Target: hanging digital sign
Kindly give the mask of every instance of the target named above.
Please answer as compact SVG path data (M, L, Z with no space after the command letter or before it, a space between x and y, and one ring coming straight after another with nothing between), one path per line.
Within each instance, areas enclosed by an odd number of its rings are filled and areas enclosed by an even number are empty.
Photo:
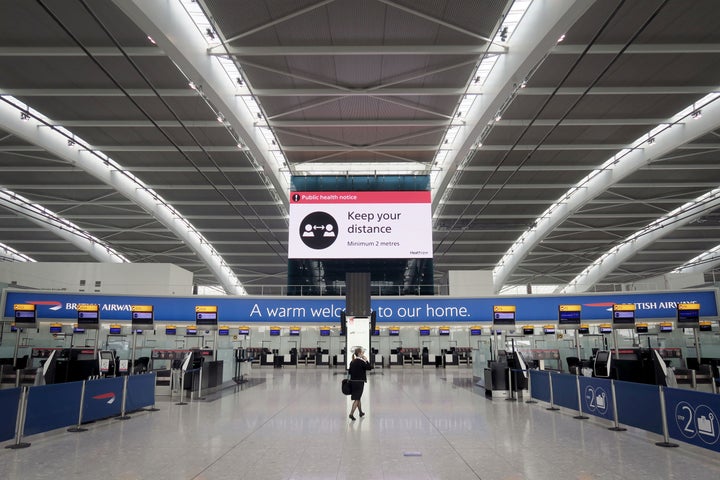
M218 310L217 306L204 305L206 306L195 306L196 318L196 325L206 327L210 327L217 326L218 322Z
M516 307L511 305L494 305L493 308L493 324L495 325L514 326L515 324Z
M582 305L559 305L558 312L558 317L559 325L561 326L580 325L581 321L581 315Z
M288 259L423 258L432 258L433 253L432 242L431 191L364 191L302 192L290 192L289 248Z
M613 307L613 315L612 319L614 327L626 327L633 328L635 324L635 312L636 308L635 304L615 304Z
M26 326L34 325L36 322L36 306L33 304L14 304L14 312L15 322L17 325Z
M89 329L95 329L99 328L99 305L95 304L78 304L76 309L77 311L77 322L79 326Z
M153 309L152 305L131 305L132 319L132 327L145 327L153 325Z
M677 306L677 323L679 328L698 328L700 320L699 311L700 313L700 305L696 303L679 303Z

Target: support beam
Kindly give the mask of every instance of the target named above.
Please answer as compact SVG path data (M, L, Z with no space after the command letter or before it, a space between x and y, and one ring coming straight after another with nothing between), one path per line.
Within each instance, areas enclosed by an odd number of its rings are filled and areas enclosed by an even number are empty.
M113 218L128 218L137 217L146 221L149 215L165 226L192 249L230 294L243 294L244 290L238 279L219 254L189 221L157 194L109 158L89 150L80 143L80 138L70 144L66 135L55 129L45 125L44 118L38 112L30 112L30 118L26 121L21 120L19 114L22 110L5 96L0 103L0 124L6 130L25 141L31 143L65 161L72 166L83 170L103 183L108 185L127 198L131 199L147 213L139 215L131 214L120 215ZM89 234L83 239L89 243L87 251L95 253L99 249L108 249L100 240L94 246ZM64 221L74 217L67 214L59 223L58 228L62 229ZM83 221L90 221L93 216L81 215ZM99 215L104 220L108 217Z
M475 149L480 134L494 118L522 80L526 78L537 64L546 56L548 51L555 46L559 37L563 34L595 3L591 0L571 0L559 2L532 2L511 39L511 47L506 54L499 57L482 88L482 92L469 91L468 93L483 93L476 99L475 106L466 116L467 126L461 128L450 146L452 150L433 184L433 210L436 210L448 187L451 183L458 169Z
M319 45L297 46L228 46L227 53L222 51L210 51L209 55L226 56L244 57L259 56L263 57L276 56L351 56L364 55L368 56L397 55L416 55L429 56L440 55L444 56L465 55L478 56L486 54L502 54L506 53L506 48L493 45L489 47L485 45L452 45L432 44L430 45Z
M587 291L634 256L637 252L646 248L658 239L695 220L706 214L707 212L720 206L720 187L712 191L652 222L644 228L629 237L605 253L590 265L571 281L560 292L564 294L572 294ZM653 260L651 264L660 263Z
M11 262L35 262L37 261L28 256L21 253L9 246L3 243L0 243L0 261Z
M559 225L572 215L576 214L585 204L639 169L646 166L654 160L720 127L720 99L714 96L714 100L705 98L702 105L703 117L693 119L688 116L679 120L667 119L671 126L655 135L655 142L630 151L620 159L610 158L598 169L586 177L581 184L571 189L543 214L538 219L534 227L528 230L515 242L495 268L494 272L495 286L499 289L527 254L533 249ZM608 267L591 266L582 278L578 277L574 287L569 289L588 289L608 273ZM616 263L611 260L605 260L606 265L611 266ZM684 223L678 220L678 227ZM655 234L647 237L655 239Z
M586 92L586 87L565 87L561 88L556 91L554 87L528 87L518 90L517 94L521 96L535 95L541 95L545 96L553 94L558 95L571 95L575 96L584 95L679 95L683 94L688 95L704 95L712 92L717 89L712 86L667 85L669 86L634 86L612 87L595 87Z
M25 47L17 46L9 47L0 47L0 57L86 57L85 51L78 47ZM141 56L162 57L166 55L162 48L147 46L149 47L124 47L122 50L130 56ZM124 57L123 53L118 49L114 47L89 47L87 48L91 55L101 57Z
M217 58L207 55L207 43L180 2L161 2L141 0L113 0L114 4L144 32L150 35L187 77L202 83L203 93L225 116L226 120L240 137L253 159L262 169L263 174L286 205L288 204L289 185L285 176L281 170L283 160L278 160L263 135L261 129L256 127L256 118L246 107L242 99L236 96L237 86L233 78L229 78L226 71Z
M306 145L287 145L283 147L283 151L288 152L371 152L375 150L379 151L394 152L413 152L436 151L438 145L394 145L371 147L356 147L328 146L324 145L320 146Z
M272 20L256 27L229 38L224 39L226 43L231 43L235 41L246 37L294 18L300 16L324 6L333 2L335 0L323 0L319 2L308 6Z
M597 44L592 46L587 53L590 55L598 54L609 55L615 55L619 53L625 48L623 54L627 55L640 54L654 54L663 55L686 54L715 54L720 53L720 44L642 44L636 44L626 47L621 44ZM551 51L552 54L563 55L578 55L582 53L587 45L577 44L566 44L562 43L555 46Z
M14 192L4 189L0 189L0 206L25 218L63 239L76 247L99 262L114 263L125 263L129 261L106 243L83 230L73 223L49 210L41 206ZM0 113L0 119L4 116L4 111ZM1 109L5 105L0 105Z
M382 96L458 96L465 94L465 89L452 87L446 88L441 87L435 88L430 87L426 88L405 88L399 87L393 88L368 89L361 89L339 90L335 88L313 88L291 89L254 89L253 94L258 97L319 97L338 96L342 97L363 96L371 96L375 97Z
M126 93L133 97L156 97L158 93L163 97L198 97L197 92L189 88L179 89L158 89L154 91L150 89L128 89L124 92L119 89L107 88L108 89L92 88L11 88L9 89L0 89L0 94L9 95L16 97L116 97L126 97Z
M397 3L389 0L378 0L378 1L394 8L445 27L468 36L488 42L492 42L492 39L450 23L429 15L423 13L415 9Z
M679 274L702 273L715 269L720 263L720 244L711 249L696 256L684 264L670 272L672 274ZM710 239L702 239L706 241Z
M446 127L454 125L446 120L412 119L402 120L389 120L385 119L369 120L343 120L331 119L329 120L302 120L274 121L270 122L271 126L277 128L350 128L395 127ZM455 122L459 125L463 122Z

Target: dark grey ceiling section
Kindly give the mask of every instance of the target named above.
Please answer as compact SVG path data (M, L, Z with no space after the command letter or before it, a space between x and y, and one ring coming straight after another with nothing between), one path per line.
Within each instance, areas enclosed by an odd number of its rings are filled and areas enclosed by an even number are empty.
M431 174L449 127L459 121L458 107L486 50L504 47L497 37L512 1L396 0L344 0L266 1L202 0L198 4L212 20L261 108L284 157L286 176L323 168L338 174L403 167L418 173ZM579 181L627 145L720 86L720 3L713 0L582 1L591 5L527 78L527 85L512 97L446 191L433 192L445 201L436 214L434 231L436 283L446 283L449 270L495 268L511 246L547 209ZM207 239L250 293L278 292L287 283L287 220L281 200L287 192L272 192L247 151L237 148L237 139L218 120L215 106L189 87L185 72L114 2L95 0L2 2L0 16L0 93L24 103L104 153L159 194ZM671 211L720 185L717 126L614 183L574 211L528 251L506 279L506 284L566 284L616 244ZM172 262L193 272L198 285L218 285L218 278L192 248L134 200L30 140L14 135L9 125L0 125L0 186L65 217L134 262ZM698 219L666 234L606 275L596 290L609 289L667 272L720 243L720 212L710 208ZM10 208L0 207L0 242L39 261L93 261L91 256Z

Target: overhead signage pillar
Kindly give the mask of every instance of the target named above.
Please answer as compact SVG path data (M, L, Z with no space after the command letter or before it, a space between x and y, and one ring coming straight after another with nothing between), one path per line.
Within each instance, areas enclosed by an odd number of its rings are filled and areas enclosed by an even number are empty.
M506 337L505 332L505 327L512 330L515 326L516 316L516 305L493 305L493 318L491 328L491 338L495 338L495 342L493 354L493 359L497 361L498 360L499 346L499 342L503 341ZM499 334L497 332L497 327L503 327Z
M581 321L581 314L582 306L578 304L574 305L562 304L558 306L559 314L559 327L572 328L574 329L575 344L576 350L576 355L579 360L581 357L581 353L579 337L579 328Z
M33 304L14 304L14 311L16 334L16 340L13 357L13 367L16 368L20 341L20 332L21 328L18 321L18 318L25 320L29 320L27 325L36 324L36 306Z
M94 325L88 324L86 328L95 328L95 339L93 347L93 357L96 359L100 335L100 325L99 304L78 304L76 308L78 315L78 323L79 325L83 324L80 320L85 312L89 312L91 320L95 319ZM84 316L88 319L87 315Z
M372 331L371 318L372 313L370 305L371 301L370 291L371 277L369 272L347 272L346 280L345 332L346 341L345 352L346 369L352 360L352 353L356 347L362 347L368 354L369 361L372 361L371 342L371 335Z
M199 305L195 307L196 321L196 326L200 326L213 331L213 336L212 338L213 344L212 348L213 352L213 361L217 361L218 339L218 324L219 318L217 305ZM204 345L200 345L201 348L207 347L207 342L203 341ZM205 336L203 334L202 338L204 341Z

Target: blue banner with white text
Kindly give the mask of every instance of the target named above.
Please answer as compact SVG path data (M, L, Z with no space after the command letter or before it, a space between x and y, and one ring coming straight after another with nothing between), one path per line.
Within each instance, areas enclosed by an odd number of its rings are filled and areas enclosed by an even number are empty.
M614 421L611 380L602 378L579 376L580 386L580 390L582 401L582 412L609 420Z
M387 323L437 323L456 322L491 323L494 305L515 305L517 322L557 321L559 304L577 304L582 306L581 317L583 321L611 321L613 303L635 303L637 320L650 319L672 320L676 318L677 303L699 302L701 318L718 317L716 289L644 293L633 292L558 296L544 296L536 295L475 298L435 297L376 297L371 299L371 308L377 313L377 321ZM243 296L201 297L114 295L3 290L3 316L8 319L14 318L13 305L17 303L36 304L38 320L77 320L77 305L84 303L99 304L101 321L130 321L132 305L153 305L155 321L176 322L194 322L196 305L214 305L218 307L219 322L232 323L325 323L338 321L346 300L341 297L255 297Z
M720 453L720 395L704 392L697 392L684 389L666 388L664 392L666 404L666 411L668 430L670 437L704 448Z

